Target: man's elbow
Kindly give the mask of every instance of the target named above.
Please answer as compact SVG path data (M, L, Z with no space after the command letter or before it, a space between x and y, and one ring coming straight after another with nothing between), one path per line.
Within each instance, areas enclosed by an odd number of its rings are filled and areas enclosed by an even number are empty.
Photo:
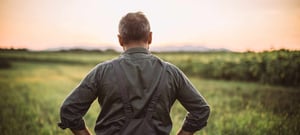
M65 104L65 103L61 105L60 110L60 116L62 121L69 120L70 119L74 119L75 118L73 109L72 108L69 104Z
M206 112L209 117L211 110L210 106L206 106Z
M207 106L206 109L207 118L210 116L211 110L210 106Z
M207 105L207 106L202 107L201 113L200 114L198 118L199 122L198 120L199 123L198 123L201 128L205 127L208 121L208 119L210 115L211 110L210 106Z
M63 113L68 111L69 109L68 110L68 105L64 104L62 104L60 108L60 112L61 116Z
M210 106L207 105L207 106L202 107L200 112L200 116L199 114L200 118L199 116L200 120L203 121L207 121L208 117L209 118L211 110Z
M207 105L203 106L200 106L202 107L198 108L193 111L189 112L187 116L184 124L182 128L183 128L183 130L191 132L195 132L201 129L207 125L207 123L210 113L211 110L209 106Z
M63 104L60 108L60 116L61 122L59 123L58 124L59 127L63 129L65 129L69 127L69 123L65 115L65 113L68 109L67 110L68 107L67 106Z

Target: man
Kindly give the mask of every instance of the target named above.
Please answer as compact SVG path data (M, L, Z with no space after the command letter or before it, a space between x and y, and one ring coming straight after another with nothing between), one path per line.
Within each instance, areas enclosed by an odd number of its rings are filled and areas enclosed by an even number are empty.
M61 122L59 126L64 129L69 127L73 133L77 135L89 135L90 133L84 122L83 117L89 108L92 102L97 98L101 107L101 111L96 122L95 131L97 135L126 134L126 130L131 126L133 120L142 119L144 123L150 122L150 128L153 128L153 133L147 132L147 129L142 129L143 135L151 134L164 135L169 134L172 126L170 115L170 110L176 98L185 108L189 112L184 121L182 128L178 131L178 135L191 135L205 126L210 112L209 106L205 100L182 72L175 66L161 60L149 52L149 46L152 40L152 33L150 30L150 25L144 14L140 12L135 13L129 13L122 18L119 24L119 33L118 37L120 45L122 46L124 51L119 58L99 64L93 69L90 72L65 100L61 108ZM151 111L151 117L145 121L143 118L149 114ZM155 95L158 95L155 103L151 103ZM127 97L129 104L124 104L124 97ZM143 126L143 124L136 124L136 126ZM129 113L126 109L129 105ZM153 106L149 111L149 106Z

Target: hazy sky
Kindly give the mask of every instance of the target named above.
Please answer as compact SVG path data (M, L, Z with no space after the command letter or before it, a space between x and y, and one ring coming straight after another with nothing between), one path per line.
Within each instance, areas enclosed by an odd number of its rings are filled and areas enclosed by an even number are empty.
M117 38L118 30L117 30L119 19L128 12L137 11L141 11L145 13L150 22L153 33L153 46L184 45L200 45L213 48L226 48L237 51L253 50L257 51L269 49L272 47L276 49L282 48L295 49L300 50L300 0L180 0L147 0L118 0L109 0L105 1L99 0L0 0L0 47L30 48L28 49L38 50L61 47L71 47L83 45L92 47L103 46L118 46Z

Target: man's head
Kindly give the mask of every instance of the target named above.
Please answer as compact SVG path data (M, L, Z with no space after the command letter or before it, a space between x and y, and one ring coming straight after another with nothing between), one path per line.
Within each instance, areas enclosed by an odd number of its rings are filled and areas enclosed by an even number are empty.
M120 45L124 47L141 45L142 46L148 45L151 44L152 40L152 33L150 30L150 25L148 20L145 15L141 12L136 12L134 13L129 13L124 16L120 21L119 26L119 33L118 37L119 39Z

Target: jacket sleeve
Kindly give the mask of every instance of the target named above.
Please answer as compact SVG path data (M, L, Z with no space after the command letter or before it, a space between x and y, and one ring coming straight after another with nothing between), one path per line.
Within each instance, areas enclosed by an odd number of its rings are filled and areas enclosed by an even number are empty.
M210 108L208 104L204 98L199 92L192 84L182 71L181 72L178 68L174 68L176 69L175 77L177 81L177 98L179 101L188 112L188 113L184 121L182 128L183 130L191 132L195 132L201 129L206 126L207 122L210 112Z
M57 125L63 129L68 128L75 130L80 130L85 129L85 123L83 119L83 117L86 113L88 110L90 106L97 97L97 83L99 83L99 76L97 71L97 67L96 67L90 71L87 75L80 83L68 96L63 103L60 109L60 114L61 122Z

